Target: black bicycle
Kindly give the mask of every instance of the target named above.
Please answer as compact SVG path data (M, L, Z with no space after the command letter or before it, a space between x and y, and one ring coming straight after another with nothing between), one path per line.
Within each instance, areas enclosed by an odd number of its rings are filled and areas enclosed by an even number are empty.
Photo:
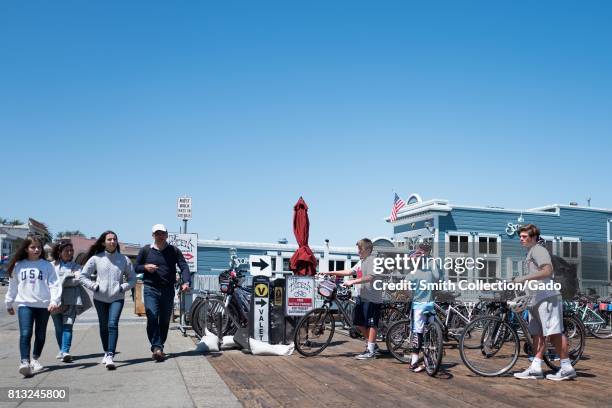
M520 337L524 338L524 351L528 356L534 349L531 337L528 332L528 325L522 315L526 304L525 299L516 298L514 301L500 302L496 313L477 318L467 325L460 339L459 346L461 359L468 369L478 375L490 377L504 375L512 369L519 357L521 349ZM586 332L581 322L575 316L565 313L563 317L564 334L567 336L569 356L572 365L576 364L582 355L584 350ZM561 365L552 358L553 353L546 351L543 356L544 362L552 369L559 369Z
M322 306L309 312L300 319L295 330L294 337L295 349L302 355L306 357L318 355L331 343L336 327L335 311L333 307L334 303L341 317L338 323L344 323L345 327L355 336L359 331L357 327L353 322L351 304L351 293L349 288L335 282L326 276L318 288L318 292L325 299ZM381 309L381 317L379 321L378 331L384 340L390 326L394 320L405 318L405 314L393 304L382 304Z

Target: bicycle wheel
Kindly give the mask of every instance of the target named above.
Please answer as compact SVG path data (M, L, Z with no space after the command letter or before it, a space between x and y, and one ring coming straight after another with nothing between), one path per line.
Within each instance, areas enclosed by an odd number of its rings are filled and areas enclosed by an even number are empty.
M200 332L195 331L201 337L206 334L206 330L220 337L226 334L230 321L230 318L224 305L220 300L214 299L209 299L201 303L201 304L197 309L194 321Z
M410 363L411 358L409 348L410 350L411 323L410 319L395 321L387 330L386 343L387 348L394 358L403 363Z
M397 308L393 306L383 306L380 311L380 316L377 331L377 340L381 341L385 341L386 335L390 326L396 321L404 318L405 317L401 311Z
M568 353L572 365L575 365L580 359L584 351L586 334L586 329L580 320L574 316L564 316L563 319L564 335L566 336L568 344ZM556 361L551 357L556 354L554 347L550 346L544 354L543 358L545 362L551 369L556 370L560 369L560 360ZM568 337L571 332L575 333L573 337Z
M443 353L443 336L442 329L436 321L426 324L423 335L423 346L424 362L427 374L433 377L436 375L441 365Z
M335 323L333 315L328 308L324 308L311 311L301 318L295 330L294 338L295 348L300 354L306 357L314 356L322 352L330 343L335 330Z
M596 315L603 320L603 323L599 324L596 329L591 330L591 334L596 338L603 339L612 337L612 312L608 311L598 311Z
M518 359L520 350L520 342L517 334L508 323L495 316L482 316L468 324L459 340L460 355L463 362L471 371L478 375L490 377L502 375L510 371ZM470 336L465 335L470 332Z

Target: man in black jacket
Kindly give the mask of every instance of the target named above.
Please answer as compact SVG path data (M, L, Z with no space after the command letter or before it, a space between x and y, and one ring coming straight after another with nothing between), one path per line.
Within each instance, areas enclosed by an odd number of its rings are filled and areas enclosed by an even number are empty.
M175 293L174 288L176 281L176 265L181 270L181 292L189 291L191 279L188 266L181 251L177 248L167 243L168 233L166 227L161 224L157 224L152 227L152 234L154 242L151 246L147 245L141 249L136 259L136 273L143 273L144 293L144 302L147 318L147 334L151 344L152 358L157 361L162 361L166 358L163 349L167 336L173 311Z

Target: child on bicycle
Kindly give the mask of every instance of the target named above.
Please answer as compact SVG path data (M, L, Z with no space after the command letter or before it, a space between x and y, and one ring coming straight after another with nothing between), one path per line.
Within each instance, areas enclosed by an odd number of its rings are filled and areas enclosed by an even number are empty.
M412 291L412 326L410 344L411 359L410 368L412 371L417 373L425 370L425 364L418 364L419 360L419 354L422 350L424 328L427 323L433 321L433 317L435 313L431 290L427 286L423 287L422 283L431 283L435 282L434 273L428 261L431 250L431 244L424 242L418 245L417 250L411 253L410 257L420 259L419 265L413 272L412 270L406 279L410 284Z

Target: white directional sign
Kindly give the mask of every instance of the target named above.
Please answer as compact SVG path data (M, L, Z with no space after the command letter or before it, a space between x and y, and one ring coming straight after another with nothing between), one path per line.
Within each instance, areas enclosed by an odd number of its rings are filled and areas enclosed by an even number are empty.
M177 217L184 219L192 219L192 197L180 197L177 201Z
M272 273L272 265L271 256L263 255L250 255L249 258L250 272L252 276L262 276L271 277Z

